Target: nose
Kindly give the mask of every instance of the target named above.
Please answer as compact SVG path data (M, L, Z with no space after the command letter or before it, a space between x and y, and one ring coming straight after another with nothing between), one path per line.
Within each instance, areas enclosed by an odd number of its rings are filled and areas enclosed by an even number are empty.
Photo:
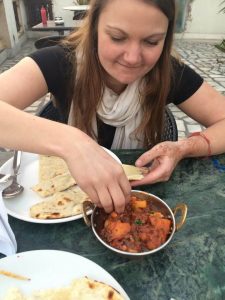
M128 64L133 66L138 65L139 65L142 59L142 52L140 44L134 43L133 44L127 45L127 47L124 53L124 61Z

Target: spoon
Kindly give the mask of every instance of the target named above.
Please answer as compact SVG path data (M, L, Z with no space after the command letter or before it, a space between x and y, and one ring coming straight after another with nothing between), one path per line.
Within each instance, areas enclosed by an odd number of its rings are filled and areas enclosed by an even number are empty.
M20 194L24 189L17 181L18 170L19 170L21 159L21 151L19 151L15 150L13 160L13 168L12 183L2 191L2 197L6 199L15 197L16 196Z

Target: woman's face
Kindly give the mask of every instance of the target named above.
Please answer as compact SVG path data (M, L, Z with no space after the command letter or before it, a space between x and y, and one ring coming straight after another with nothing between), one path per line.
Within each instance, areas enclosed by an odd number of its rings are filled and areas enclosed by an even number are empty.
M151 70L158 60L162 52L167 31L168 25L168 19L158 8L138 0L109 0L107 5L100 14L98 26L98 54L101 65L105 70L108 76L105 83L111 88L117 92L121 90L128 84L133 82L137 79L142 77Z

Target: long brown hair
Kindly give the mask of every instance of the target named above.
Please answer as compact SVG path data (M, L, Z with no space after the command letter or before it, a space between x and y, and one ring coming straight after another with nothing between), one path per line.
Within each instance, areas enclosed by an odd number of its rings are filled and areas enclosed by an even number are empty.
M98 34L97 30L99 17L101 12L110 0L91 0L89 9L83 23L82 27L77 31L70 34L64 41L64 45L73 50L71 62L74 64L74 74L72 74L72 83L69 97L73 103L74 125L85 132L94 138L94 133L92 129L92 120L96 112L100 101L101 101L104 89L104 71L99 61L98 57L97 42ZM170 88L172 75L171 54L175 16L175 0L141 0L144 2L157 7L165 14L168 19L169 23L164 45L160 58L153 68L146 75L144 79L144 87L142 93L142 98L141 102L143 111L143 115L142 122L136 130L135 134L144 133L144 145L148 147L160 142L163 131L164 124L165 106ZM74 59L77 48L79 53L82 53L82 64L79 65L79 72L76 77L76 60Z

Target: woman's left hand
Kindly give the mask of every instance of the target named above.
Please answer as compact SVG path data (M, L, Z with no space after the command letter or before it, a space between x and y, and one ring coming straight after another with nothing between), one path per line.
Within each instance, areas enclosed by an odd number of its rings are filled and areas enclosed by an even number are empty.
M145 175L144 179L137 181L133 181L130 185L135 186L146 184L152 184L158 182L168 181L173 171L177 164L183 157L181 149L179 142L172 142L168 141L160 143L155 146L150 150L141 155L138 159L135 164L138 167L142 167L148 164L152 164L149 168L149 173Z

